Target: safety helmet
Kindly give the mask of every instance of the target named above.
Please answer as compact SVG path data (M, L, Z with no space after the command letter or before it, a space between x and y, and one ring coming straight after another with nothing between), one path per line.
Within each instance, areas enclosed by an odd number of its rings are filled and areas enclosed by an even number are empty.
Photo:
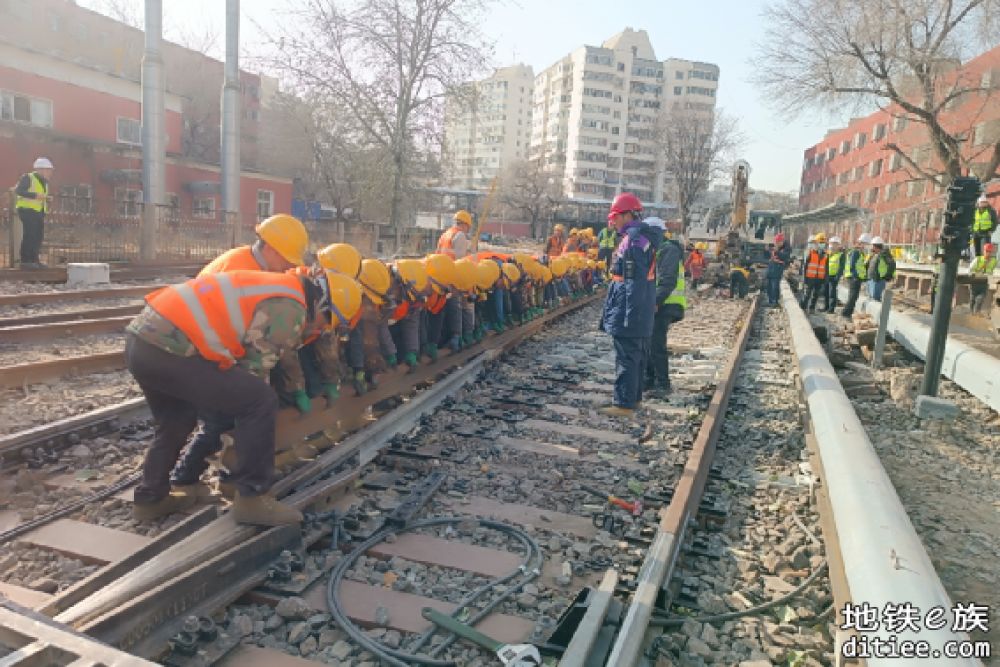
M594 233L592 228L588 227L587 227L582 230L582 233L586 236L591 239L594 237Z
M827 238L825 234L826 233L820 232L816 234L814 238L815 242L820 243L826 243Z
M471 227L472 223L472 218L471 214L467 211L463 209L456 212L453 217L453 220L457 223L465 224Z
M871 238L871 243L874 247L876 245L880 246L884 246L884 241L882 237L880 236L876 236Z
M421 292L426 289L428 282L428 274L424 264L421 261L413 259L400 259L395 262L396 274L406 286L418 292Z
M564 225L560 224L556 224L554 227L554 232L563 232L566 230L565 229Z
M985 196L980 196L977 201L977 205L979 205L988 204L989 202L988 198L984 195ZM37 164L36 167L37 169Z
M33 165L33 169L54 169L53 163L47 158L43 157L39 157L34 161Z
M255 230L260 239L272 248L287 261L296 266L304 265L304 254L308 245L308 234L303 224L295 217L285 214L276 214L266 219L256 226Z
M362 261L358 281L364 290L365 295L377 305L385 303L388 291L391 285L391 278L388 268L380 260L368 258Z
M516 283L520 279L521 273L517 266L512 263L505 263L502 268L503 273L505 277L511 284Z
M448 288L452 287L455 283L456 272L453 259L446 255L440 254L432 254L423 259L428 277L434 291L441 295L445 294Z
M561 256L553 259L550 264L550 268L552 275L558 278L562 277L566 272L568 268L568 262L567 258Z
M610 211L608 216L609 220L616 214L641 211L643 207L637 196L632 193L624 192L616 196L612 203Z
M463 258L455 262L455 280L454 287L460 291L465 292L470 292L476 287L478 280L478 274L475 263L470 258Z
M587 261L586 259L586 264L587 268L592 270L597 267L596 266L596 262L592 259L588 259Z
M841 238L838 236L831 236L829 240L830 245L831 244L841 244L842 242Z
M597 263L597 268L602 271L606 269L607 264L605 260L598 260Z
M782 245L785 239L785 235L782 233L776 233L774 236L774 244L779 246Z
M485 260L480 262L476 265L477 279L477 286L480 290L485 291L492 288L501 275L501 271L499 266L494 260Z
M362 257L359 251L351 245L344 243L335 243L325 247L317 253L317 260L322 268L344 274L352 278L356 278L360 272Z
M983 249L985 253L990 253L994 252L996 248L995 244L991 243L988 243L984 244Z
M571 228L570 233L569 231L569 236L574 237L579 235L580 231L578 228Z
M553 277L552 271L549 267L545 266L541 266L541 280L543 284L547 285L552 281Z
M320 310L324 310L330 314L330 322L327 328L332 328L342 325L352 328L356 325L360 311L362 300L362 290L357 281L343 274L327 270L319 282L324 294L324 298L320 306Z
M858 238L858 242L864 244L868 244L872 243L873 237L868 233L862 233Z

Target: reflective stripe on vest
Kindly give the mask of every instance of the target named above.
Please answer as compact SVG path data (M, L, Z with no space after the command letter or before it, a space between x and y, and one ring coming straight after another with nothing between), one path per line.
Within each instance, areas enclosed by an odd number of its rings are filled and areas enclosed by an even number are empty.
M453 226L444 232L439 238L437 249L438 254L444 254L452 258L455 258L455 253L453 249L453 241L456 234L462 231L458 226Z
M230 367L246 353L242 343L247 328L259 303L269 298L292 298L305 307L305 300L299 279L295 276L257 271L238 271L231 273L222 273L199 277L182 284L163 288L147 296L146 301L158 313L179 328L195 346L203 358L217 362L223 370Z
M984 262L985 258L984 256L978 256L973 262L970 268L970 273L981 273L985 275L992 274L997 265L997 257L991 257L988 262Z
M235 271L263 271L264 267L258 261L253 252L251 246L242 246L227 251L212 261L199 272L198 277L222 273L227 273Z
M840 275L842 262L844 257L844 251L838 251L828 255L828 277L836 277Z
M47 194L47 187L40 179L34 171L28 174L30 183L29 186L29 191L39 195L44 195L40 198L30 198L19 196L16 197L16 208L32 210L44 213L48 211L48 204L46 198L43 196Z
M612 231L607 227L602 229L598 236L598 244L600 249L609 249L614 250L617 244L616 241L616 233Z
M550 257L555 257L560 255L562 251L562 244L558 236L554 235L549 237L547 245L546 252Z
M844 278L855 278L859 280L865 280L867 275L867 258L863 252L855 250L848 255L848 260L845 267L844 274ZM854 256L854 262L850 261L850 256Z
M825 279L827 272L827 263L828 259L825 253L821 255L819 251L814 250L809 252L805 272L805 278L810 279Z
M985 232L989 231L992 225L992 221L989 209L984 210L976 208L974 222L972 232Z
M684 275L684 267L683 262L679 262L677 281L674 289L663 301L663 305L675 304L679 305L686 310L687 303L686 294L686 283Z

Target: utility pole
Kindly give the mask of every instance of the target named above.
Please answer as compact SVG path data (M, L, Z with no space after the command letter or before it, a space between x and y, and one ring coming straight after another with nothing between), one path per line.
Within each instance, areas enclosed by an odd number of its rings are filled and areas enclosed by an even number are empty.
M160 205L164 205L165 185L165 84L161 49L162 35L162 0L145 0L144 37L145 47L142 62L142 122L141 131L143 174L143 213L140 231L140 260L151 261L156 258L156 236Z
M980 180L974 177L958 177L949 188L949 196L944 216L944 225L941 235L943 255L937 294L935 300L932 328L925 357L925 368L920 394L930 396L936 396L946 346L958 266L962 250L968 248L973 220L975 203L981 192Z
M224 213L224 219L229 228L231 245L235 246L239 244L240 192L240 117L239 42L240 0L226 0L226 48L221 106L222 131L221 136L222 205Z

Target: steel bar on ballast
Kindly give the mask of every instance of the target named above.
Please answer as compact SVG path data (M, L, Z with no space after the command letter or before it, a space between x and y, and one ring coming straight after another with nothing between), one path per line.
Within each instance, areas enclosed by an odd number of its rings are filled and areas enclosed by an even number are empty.
M87 289L0 295L0 306L25 305L36 305L41 303L60 302L71 302L80 300L142 297L160 287L156 285L146 286L106 288L102 289Z
M782 304L788 316L791 339L808 407L837 531L847 579L854 605L869 604L881 611L887 605L909 603L925 613L933 607L951 608L951 602L868 436L809 322L788 285L782 282ZM920 628L920 634L904 629L891 633L882 626L864 636L886 640L893 634L900 641L928 641L935 649L943 649L946 642L969 640L967 635L950 632L950 623L943 629ZM955 658L937 659L929 658L920 662L927 665L978 665L978 661ZM871 657L866 663L873 666L898 664L897 660Z
M593 591L586 611L559 662L559 667L585 667L605 619L618 582L618 572L614 569L608 569L597 589Z

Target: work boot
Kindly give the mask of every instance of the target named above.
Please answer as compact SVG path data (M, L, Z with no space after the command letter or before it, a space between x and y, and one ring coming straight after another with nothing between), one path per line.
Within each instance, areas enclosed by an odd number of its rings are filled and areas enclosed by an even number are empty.
M598 409L597 412L605 416L616 417L630 418L634 416L636 410L615 405L610 405Z
M438 349L437 345L432 343L425 344L424 352L430 359L432 362L437 360L438 356Z
M462 348L462 340L461 336L455 335L449 341L449 346L453 352L459 352Z
M237 492L232 510L233 516L237 523L264 526L276 526L300 523L304 520L301 512L276 500L273 496L268 495L250 496L244 496Z
M197 497L193 495L184 495L177 493L172 493L153 503L134 503L132 510L133 519L137 521L150 521L189 508L195 504Z
M212 490L210 486L199 480L193 483L187 484L182 484L172 483L171 488L172 492L178 493L187 496L192 496L196 498L207 498L212 496Z

